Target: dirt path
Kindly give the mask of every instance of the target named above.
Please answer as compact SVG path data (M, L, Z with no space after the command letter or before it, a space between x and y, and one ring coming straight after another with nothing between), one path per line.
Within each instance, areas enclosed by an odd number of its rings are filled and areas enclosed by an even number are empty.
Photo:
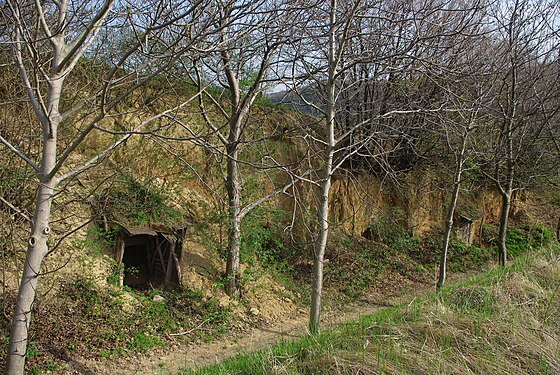
M177 374L181 368L196 368L213 364L242 352L249 352L270 346L284 339L295 339L307 334L308 310L299 310L297 314L286 319L282 322L255 327L246 332L209 343L199 343L156 350L144 356L123 358L111 361L105 360L72 360L66 373L71 374L104 375L159 374ZM392 296L380 296L370 303L362 305L350 305L345 307L344 311L336 311L326 312L322 317L324 327L355 319L363 315L371 314L380 308L412 300L417 295L423 295L429 291L425 284L408 290L416 291Z

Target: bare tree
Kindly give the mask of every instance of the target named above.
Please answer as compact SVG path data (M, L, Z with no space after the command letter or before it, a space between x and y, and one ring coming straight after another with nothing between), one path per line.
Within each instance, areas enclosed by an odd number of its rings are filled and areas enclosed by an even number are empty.
M49 252L48 241L51 232L50 221L53 201L61 184L96 164L130 137L132 133L167 114L161 113L142 121L94 155L78 164L69 161L71 156L90 133L103 128L102 122L141 86L157 74L165 66L158 62L165 58L170 59L179 46L177 42L183 35L177 36L169 49L152 55L147 52L152 39L163 37L168 27L181 24L201 6L202 2L174 4L170 10L157 1L137 11L132 4L119 3L116 7L111 0L91 2L47 1L9 1L2 6L2 20L6 26L4 44L10 47L14 63L19 70L22 84L37 120L41 135L40 153L38 157L11 141L11 135L4 131L0 132L0 144L26 162L37 175L37 189L25 264L12 322L6 369L6 374L23 374L31 314L43 261ZM98 86L90 87L80 100L71 100L76 93L65 93L65 83L71 79L72 73L84 57L99 58L94 52L99 49L98 39L106 36L115 25L127 30L130 39L120 55L107 56L99 62L105 72L102 79L97 78Z
M436 133L443 133L443 142L446 146L447 154L451 156L451 162L444 158L444 163L453 162L453 182L449 205L447 209L440 260L438 281L436 285L437 290L442 288L446 279L446 268L448 251L457 203L460 193L464 172L476 169L476 134L472 134L480 124L487 120L487 116L492 99L492 93L491 86L487 83L492 73L487 71L488 55L485 45L482 41L485 34L484 12L482 9L476 17L480 20L472 24L470 29L458 35L446 43L447 47L430 61L431 68L428 76L435 82L442 92L441 99L447 110L436 114ZM469 164L465 165L468 158Z
M556 89L558 77L550 72L556 61L559 44L557 25L558 2L514 0L509 2L497 3L493 17L495 27L494 40L496 52L494 64L490 68L494 73L493 88L495 92L494 130L492 136L488 137L493 142L488 149L490 153L485 162L483 172L495 185L502 198L502 202L498 238L499 262L503 267L507 262L506 237L513 195L515 191L529 186L550 167L543 159L546 153L542 142L549 135L544 133L549 125L549 120L558 111Z
M399 90L408 86L415 87L423 76L423 59L438 46L429 42L439 35L453 36L475 21L472 15L478 8L477 2L446 8L445 4L435 2L412 7L403 2L372 4L361 1L331 1L327 4L319 3L309 5L309 20L302 32L301 40L294 44L294 60L291 79L287 80L290 90L298 95L299 99L318 114L318 124L311 124L307 129L307 139L315 146L312 155L317 161L309 178L301 179L314 186L318 193L316 204L317 223L313 238L313 285L309 329L315 334L319 329L325 251L330 227L329 216L330 189L333 176L354 163L375 161L379 165L385 165L387 155L395 152L409 137L411 125L418 123L412 118L443 110L434 104L439 102L428 96L423 96L417 100L399 100Z
M261 132L256 134L250 116L256 99L268 88L275 83L270 74L271 66L279 64L277 52L285 42L286 37L284 31L291 18L296 17L297 9L292 6L290 1L263 1L224 2L219 4L218 16L212 50L207 53L196 57L186 64L187 72L192 71L192 78L199 90L198 101L201 114L205 122L205 128L201 130L182 124L203 148L210 152L224 157L226 165L225 177L228 205L228 235L225 291L230 296L239 297L241 292L240 275L241 222L245 215L264 201L286 190L288 186L282 187L252 202L243 202L243 182L240 165L248 165L265 170L282 167L269 156L270 164L243 159L240 152L250 144L266 140L267 136ZM217 108L219 117L212 116L212 111ZM216 90L222 94L216 95Z
M447 212L443 237L443 242L440 260L438 281L436 287L437 291L442 288L446 279L446 268L448 251L457 203L460 192L464 172L470 168L473 169L474 165L465 166L466 159L475 152L469 146L469 138L476 127L479 120L480 106L475 105L472 109L462 108L457 111L457 121L450 123L446 119L446 139L448 148L452 154L455 161L453 183L453 187Z

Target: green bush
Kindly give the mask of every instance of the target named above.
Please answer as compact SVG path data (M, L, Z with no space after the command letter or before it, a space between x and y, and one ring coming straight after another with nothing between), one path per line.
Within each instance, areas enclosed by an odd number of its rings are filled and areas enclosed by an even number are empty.
M530 227L531 246L543 246L549 244L555 240L555 236L552 230L540 223Z
M161 345L162 341L161 338L143 333L137 333L129 344L128 348L136 352L141 353L145 352L152 348L156 346Z
M528 249L530 243L529 234L524 229L516 227L510 227L507 233L506 240L506 245L509 255L513 257L517 256L523 252Z
M333 259L324 270L325 283L337 288L346 296L352 299L359 298L375 281L384 271L391 267L398 269L401 265L400 257L386 245L382 244L375 244L360 237L355 237L345 236L341 238L333 236L327 252L328 256Z
M455 272L463 272L472 269L478 268L492 259L492 248L488 248L480 247L475 244L469 245L452 240L449 245L448 252L448 260L450 269Z
M394 208L389 214L383 215L377 221L372 224L368 230L370 239L389 245L393 242L400 243L398 242L403 242L402 239L408 239L412 237L411 232L407 229L405 224L406 220L404 211Z
M495 244L498 234L498 228L496 225L492 224L483 224L482 229L482 239L483 243L492 245Z
M532 225L519 227L515 226L509 227L506 238L506 245L509 255L513 257L518 256L530 248L540 247L547 245L554 240L554 236L551 230L547 227L539 223Z
M173 291L153 290L142 292L129 292L136 302L133 306L123 309L122 291L117 293L100 289L92 280L80 279L64 285L64 290L68 299L66 309L72 311L75 316L72 329L72 335L63 339L68 341L63 345L69 350L82 350L86 348L103 356L110 356L124 353L125 349L144 352L165 342L166 334L201 324L208 327L207 334L218 334L224 331L223 325L229 321L230 311L220 306L214 298L206 299L201 293L179 288ZM79 322L85 320L91 322L86 326L82 326ZM95 330L91 331L88 326L96 326ZM81 341L74 341L77 336L81 337ZM155 300L156 295L163 298Z
M123 217L130 222L141 225L145 225L151 222L168 223L174 223L181 219L181 212L173 208L169 207L170 197L157 189L157 187L147 184L142 183L127 174L122 174L109 190L105 192L106 196L98 199L106 199L109 203L108 211L111 217Z
M244 218L241 225L241 247L240 251L241 261L249 263L258 259L259 263L265 268L270 268L284 262L294 255L293 250L284 245L282 232L279 225L282 221L283 211L260 207L255 209Z
M401 253L410 253L416 250L420 244L419 239L414 237L411 232L406 226L406 218L403 210L395 208L387 215L381 216L380 219L373 223L367 231L366 237L377 242L387 245L392 252Z

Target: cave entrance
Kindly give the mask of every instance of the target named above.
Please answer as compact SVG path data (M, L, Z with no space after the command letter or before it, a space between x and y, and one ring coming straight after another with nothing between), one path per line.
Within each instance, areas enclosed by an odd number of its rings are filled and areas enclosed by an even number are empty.
M129 228L123 226L117 237L115 259L121 270L120 277L120 284L128 286L134 289L147 289L161 287L171 288L179 285L181 276L180 265L182 242L184 231L180 230L144 228Z

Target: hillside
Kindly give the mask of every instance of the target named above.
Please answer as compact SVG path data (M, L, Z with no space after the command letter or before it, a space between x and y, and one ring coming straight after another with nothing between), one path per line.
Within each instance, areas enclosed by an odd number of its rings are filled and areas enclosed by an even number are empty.
M242 249L243 295L241 299L232 299L223 292L224 250L227 236L218 164L204 165L202 153L179 141L168 154L155 138L140 137L130 141L98 167L81 175L66 187L60 198L53 227L61 246L47 260L47 269L35 309L27 365L30 373L86 371L92 363L115 362L124 367L130 366L131 358L157 357L189 345L240 335L256 326L267 327L298 316L305 319L310 290L312 257L306 244L304 215L296 221L292 232L285 232L295 202L288 196L271 200L247 216L244 222ZM333 185L332 219L334 226L326 254L325 283L325 315L334 314L353 302L375 304L411 289L431 289L434 284L434 270L439 255L443 192L433 193L438 180L425 171L408 174L398 186L380 182L375 176L364 173L337 177ZM121 228L185 228L181 249L179 289L147 283L121 285L123 268L117 261L116 244ZM490 189L462 199L465 212L484 212L476 227L471 229L476 238L470 246L455 236L450 253L451 273L476 271L491 265L496 253L494 242L500 201ZM509 239L513 255L523 254L526 249L553 240L551 233L542 223L550 224L554 211L545 212L528 197L514 201L514 222ZM12 242L3 258L3 338L7 340L10 314L12 310L25 235L25 221L5 209L3 219L12 223L7 234ZM267 114L272 128L277 126L274 122L294 116L290 111L266 106L258 110ZM247 193L259 196L262 175L246 168ZM285 157L293 157L299 153L297 143L275 140L270 143ZM92 152L100 138L85 143L82 153ZM4 173L20 173L22 169L4 164ZM24 187L28 179L10 180ZM29 207L30 201L21 200L20 207ZM176 159L182 147L183 159Z
M243 218L241 245L242 297L233 299L225 293L228 226L224 155L182 138L185 132L180 123L158 123L159 133L136 134L106 158L60 187L53 210L50 248L34 308L26 366L29 373L102 371L103 363L115 362L126 368L133 359L160 357L191 345L241 336L255 327L273 327L288 319L305 320L309 305L313 263L312 242L317 188L302 182L261 204ZM334 315L354 304L379 304L408 291L433 289L452 171L441 167L447 159L435 158L415 163L414 169L388 177L360 164L350 165L333 175L329 217L332 229L325 256L324 315ZM306 135L319 133L316 118L260 100L256 104L247 120L246 130L256 142L247 142L242 149L243 202L247 204L282 186L290 176L283 169L270 169L262 160L274 160L299 172L308 165L321 166L317 144L306 144ZM6 344L25 252L36 178L28 166L11 153L0 159L0 206L2 261L2 340ZM458 205L457 219L449 253L450 273L476 272L494 265L501 203L499 195L489 183L473 176L463 188ZM527 188L514 196L511 212L512 222L507 239L511 257L523 256L527 250L550 242L559 207L554 203L554 192ZM165 87L155 80L130 102L143 103L142 108L106 119L102 124L113 131L132 128L140 121L164 110L170 98ZM21 144L34 132L30 105L4 105L2 113L2 134ZM204 129L204 121L194 100L196 88L184 82L175 82L177 96L172 100L188 103L176 117L198 129ZM65 170L70 169L112 143L115 135L108 131L91 133L69 159ZM32 137L29 154L38 157L41 142ZM74 129L68 126L60 145L70 144ZM214 105L207 115L217 122L221 112ZM142 253L149 261L140 261L133 253ZM2 366L6 357L5 344L1 354ZM16 74L4 66L7 77ZM215 101L225 100L218 91ZM92 115L84 113L81 121Z
M308 328L310 336L280 348L280 359L265 352L256 364L274 372L460 372L470 367L475 372L555 370L557 349L547 337L557 338L555 275L540 281L539 272L557 273L557 249L533 259L535 249L550 249L560 230L560 126L557 3L520 0L512 7L505 3L375 2L236 1L100 2L39 1L27 3L9 0L0 13L0 247L2 316L0 362L8 375L52 373L111 374L181 372L180 366L209 364L239 351L272 344L288 323L292 330ZM339 315L370 311L412 295L408 303L343 327L344 335L320 331ZM472 283L426 295L446 281L490 271ZM265 93L281 87L288 93L283 100ZM332 347L314 348L316 340L327 340Z

